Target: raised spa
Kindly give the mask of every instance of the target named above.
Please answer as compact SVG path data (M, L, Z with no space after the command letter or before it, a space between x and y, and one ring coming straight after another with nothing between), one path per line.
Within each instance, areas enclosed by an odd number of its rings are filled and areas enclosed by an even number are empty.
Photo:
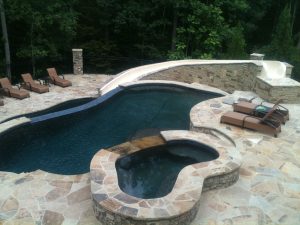
M177 178L178 173L186 166L189 165L202 162L209 161L216 159L219 155L214 149L203 144L197 144L192 142L180 141L168 143L169 144L157 146L133 153L123 157L117 160L116 165L118 176L118 182L122 191L130 195L144 199L157 198L167 195L172 189Z
M41 169L50 172L61 174L76 174L88 172L90 160L99 149L108 147L122 143L134 137L160 132L160 130L181 129L189 129L189 113L192 106L202 101L220 96L220 94L202 91L185 87L164 84L159 86L147 85L124 89L120 88L118 92L112 94L108 97L103 96L84 105L76 107L77 112L75 114L71 109L63 112L59 112L32 118L30 123L21 126L0 135L1 150L0 151L0 171L23 172L27 172Z
M229 187L238 180L241 161L240 155L234 146L226 140L220 139L214 135L184 130L161 131L157 136L149 136L133 140L105 149L99 150L94 156L90 165L91 189L94 211L96 216L101 223L107 225L132 224L137 225L162 224L171 225L175 224L186 225L191 223L199 209L201 193L212 189Z

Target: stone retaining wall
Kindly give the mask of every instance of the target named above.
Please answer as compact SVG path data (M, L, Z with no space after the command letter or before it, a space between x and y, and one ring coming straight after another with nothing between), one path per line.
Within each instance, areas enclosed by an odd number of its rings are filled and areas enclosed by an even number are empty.
M144 80L173 80L188 83L195 83L206 84L213 87L216 87L225 91L231 93L236 90L253 90L255 83L257 74L259 74L262 68L252 63L236 63L234 64L210 64L194 65L173 67L173 68L157 72L146 76L141 79Z
M290 78L286 78L268 81L268 80L259 76L261 73L262 67L250 62L247 63L221 64L212 64L190 65L174 67L151 74L143 77L142 80L169 80L190 83L197 83L204 84L215 87L227 92L232 93L236 90L247 91L252 91L259 95L262 98L273 103L279 99L283 99L283 103L300 103L300 84Z

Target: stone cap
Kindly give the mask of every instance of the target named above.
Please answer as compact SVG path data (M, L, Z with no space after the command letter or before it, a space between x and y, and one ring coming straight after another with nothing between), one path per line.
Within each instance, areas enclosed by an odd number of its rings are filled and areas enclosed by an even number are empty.
M72 49L72 51L83 51L83 49Z
M263 59L265 55L265 54L256 53L252 53L251 55L250 53L250 59L257 60L263 60Z

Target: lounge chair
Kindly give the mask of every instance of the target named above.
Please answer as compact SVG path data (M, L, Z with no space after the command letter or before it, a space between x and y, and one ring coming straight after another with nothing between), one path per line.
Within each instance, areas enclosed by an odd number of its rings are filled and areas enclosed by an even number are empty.
M72 85L72 84L69 80L65 80L64 76L62 75L61 74L62 78L59 77L55 69L56 68L48 68L47 71L50 78L53 84L63 87L67 87Z
M281 125L280 121L271 118L272 115L276 109L276 107L274 107L262 118L256 117L249 115L237 112L228 112L222 115L221 118L221 123L226 123L228 124L250 129L273 135L277 137L279 132L281 131Z
M22 87L28 90L36 92L41 94L42 93L49 92L49 87L42 85L41 83L39 84L34 81L31 75L32 74L27 73L25 74L21 74L21 76L23 80L24 84L23 83Z
M23 99L29 97L30 97L30 93L24 90L20 90L13 88L8 78L3 78L1 79L0 80L0 84L2 88L4 94L10 97L13 97L19 99Z
M256 116L257 117L264 117L272 108L265 105L263 103L259 104L252 103L252 99L248 101L243 101L233 104L233 107L234 111L243 113ZM288 119L289 121L289 110L284 107L280 105L279 106L280 100L279 100L273 105L273 107L275 106L276 108L273 114L272 113L272 117L278 120L282 123L284 124Z
M2 90L4 89L0 88L0 106L3 106L4 104L3 99L2 101L3 96L2 95Z

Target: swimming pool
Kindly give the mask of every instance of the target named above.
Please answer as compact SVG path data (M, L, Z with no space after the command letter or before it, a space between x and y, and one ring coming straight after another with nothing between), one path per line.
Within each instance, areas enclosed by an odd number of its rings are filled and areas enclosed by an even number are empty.
M149 87L134 89L125 89L97 106L72 114L32 124L27 124L9 131L0 136L1 149L0 152L0 170L5 171L18 172L27 172L39 169L54 173L63 174L79 174L89 171L89 163L95 153L100 149L115 145L124 142L149 129L154 131L174 129L189 129L189 112L192 106L199 102L212 98L222 96L219 94L190 89L182 87L171 87L166 85L162 85L150 90ZM39 117L32 120L39 121Z

